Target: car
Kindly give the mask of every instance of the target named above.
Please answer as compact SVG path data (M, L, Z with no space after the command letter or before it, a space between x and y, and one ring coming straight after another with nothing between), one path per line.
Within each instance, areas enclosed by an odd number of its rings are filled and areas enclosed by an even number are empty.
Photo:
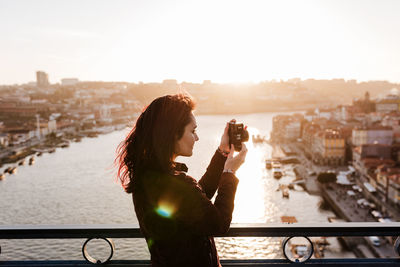
M353 190L358 192L361 193L362 192L362 188L357 185L353 185L352 188Z
M370 236L368 237L371 242L374 246L379 246L381 245L379 237L375 236Z
M382 223L389 223L394 221L389 218L379 218L378 221Z
M357 202L358 205L363 208L370 207L370 203L364 198L360 198L362 199L358 199Z
M376 210L373 210L370 212L373 217L377 219L382 218L383 217L381 213L380 212Z

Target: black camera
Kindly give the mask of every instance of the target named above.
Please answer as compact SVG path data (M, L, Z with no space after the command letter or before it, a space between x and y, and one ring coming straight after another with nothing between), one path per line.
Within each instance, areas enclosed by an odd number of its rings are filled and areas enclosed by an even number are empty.
M240 151L242 147L242 142L245 142L249 140L249 134L247 130L245 129L243 124L238 124L231 122L229 124L229 132L228 130L229 137L229 141L230 145L233 144L234 146L235 151Z

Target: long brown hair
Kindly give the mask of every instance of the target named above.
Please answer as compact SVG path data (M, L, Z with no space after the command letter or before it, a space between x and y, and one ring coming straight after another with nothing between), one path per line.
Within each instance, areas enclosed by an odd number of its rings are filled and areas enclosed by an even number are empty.
M157 98L148 106L145 109L138 118L135 125L127 136L125 140L118 146L116 162L118 166L118 177L122 185L127 193L132 193L135 182L141 179L141 174L148 170L154 170L166 173L170 172L174 165L172 160L176 141L182 137L185 127L191 120L191 113L195 106L195 102L189 94L177 94L175 95L168 95Z

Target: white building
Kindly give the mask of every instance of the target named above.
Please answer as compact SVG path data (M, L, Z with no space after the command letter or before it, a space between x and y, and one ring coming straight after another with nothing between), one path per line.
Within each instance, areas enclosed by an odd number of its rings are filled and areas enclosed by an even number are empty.
M48 131L49 133L53 133L57 131L57 124L56 119L50 117L49 121L48 122Z
M292 121L294 122L290 122L285 126L284 133L284 138L288 140L295 140L301 137L301 126L300 121Z
M388 112L399 111L399 107L400 99L398 94L396 94L392 89L392 93L388 95L384 98L377 101L376 104L376 111L379 112L387 113Z
M366 144L378 144L391 145L393 142L393 131L392 127L386 127L382 126L380 127L366 128L362 128L358 129L356 128L352 130L352 144L355 146L360 146Z
M61 79L61 84L64 85L68 86L69 85L75 85L80 82L79 81L77 78L63 78L65 79Z
M328 120L332 118L332 114L333 110L329 109L324 109L316 108L315 111L316 115L317 113L318 118L324 118L328 119Z

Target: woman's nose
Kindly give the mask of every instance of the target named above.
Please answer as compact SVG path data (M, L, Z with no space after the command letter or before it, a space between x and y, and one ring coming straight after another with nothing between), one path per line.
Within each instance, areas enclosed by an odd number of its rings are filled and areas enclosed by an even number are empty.
M198 141L199 139L198 135L196 133L195 138L195 140Z

